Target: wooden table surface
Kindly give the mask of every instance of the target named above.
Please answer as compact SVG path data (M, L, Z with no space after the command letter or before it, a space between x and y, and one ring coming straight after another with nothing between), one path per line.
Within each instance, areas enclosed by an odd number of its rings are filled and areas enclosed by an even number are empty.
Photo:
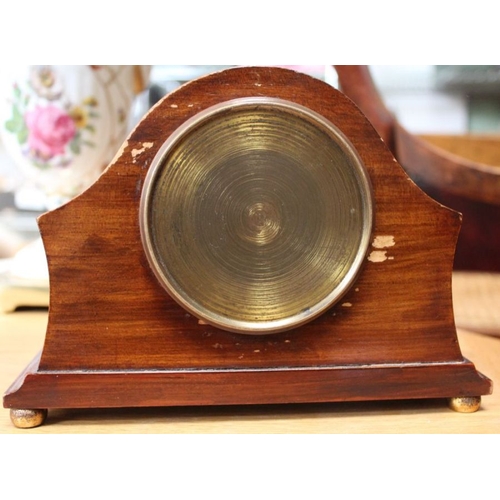
M466 324L468 329L458 328L459 340L463 355L474 362L478 370L494 381L493 395L483 397L481 409L474 414L460 414L448 409L445 400L400 401L245 407L160 408L64 410L51 410L45 424L37 429L17 430L11 423L8 409L0 408L0 433L40 433L44 434L111 433L239 433L336 433L427 433L456 433L479 434L500 432L500 393L497 389L500 378L500 336L486 334L473 331L475 313L478 319L478 330L494 331L500 304L500 275L487 275L459 273L454 276L455 311L458 324ZM20 311L0 315L0 387L3 393L43 346L47 316L46 311ZM477 300L480 294L488 295L484 300Z

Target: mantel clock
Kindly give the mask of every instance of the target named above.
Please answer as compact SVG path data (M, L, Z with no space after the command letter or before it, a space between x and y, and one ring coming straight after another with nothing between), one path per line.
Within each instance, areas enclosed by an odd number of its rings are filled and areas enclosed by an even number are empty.
M17 427L39 426L50 408L263 404L430 398L448 398L458 411L477 410L481 396L491 392L491 382L460 354L452 308L451 279L454 252L461 221L460 215L433 201L411 181L364 115L347 97L329 85L304 74L280 68L252 67L228 69L190 82L165 97L139 123L100 178L82 195L38 219L50 271L50 309L44 348L8 390L3 400Z

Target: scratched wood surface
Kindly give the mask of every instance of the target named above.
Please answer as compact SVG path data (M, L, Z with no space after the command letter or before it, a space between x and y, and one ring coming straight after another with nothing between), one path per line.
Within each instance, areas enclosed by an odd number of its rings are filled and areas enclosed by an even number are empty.
M48 329L40 369L135 369L298 366L324 366L339 364L452 361L461 359L451 308L451 273L455 244L460 225L460 215L432 201L406 175L370 124L353 103L327 84L295 72L273 68L239 68L211 75L190 83L168 96L148 114L133 132L111 165L92 187L76 199L40 219L40 226L47 253L51 280L51 304ZM360 155L370 175L375 201L374 241L358 280L341 302L315 321L293 331L262 337L233 334L200 324L172 300L157 282L148 265L140 239L138 215L139 203L145 176L158 149L179 125L202 109L223 101L244 96L273 96L301 104L325 116L348 137Z

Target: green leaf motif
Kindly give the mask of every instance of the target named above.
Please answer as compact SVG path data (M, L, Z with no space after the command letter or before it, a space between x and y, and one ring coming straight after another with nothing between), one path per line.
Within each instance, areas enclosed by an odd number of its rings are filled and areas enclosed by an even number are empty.
M17 137L19 144L25 144L28 138L28 129L25 127L22 128L22 129L18 131L17 136Z
M79 142L75 141L70 142L69 146L72 153L76 155L80 154L81 150Z
M18 128L17 125L17 124L13 119L9 119L6 123L5 121L5 126L6 130L12 133L16 133Z
M34 160L33 159L33 164L38 168L41 170L47 170L50 166L50 164L46 162L42 162Z
M18 105L14 105L12 110L13 112L13 119L16 121L20 122L24 122L24 119L22 114L17 106Z
M5 126L8 131L12 133L16 133L25 128L24 120L22 115L17 107L18 106L13 106L12 111L12 117L5 122Z

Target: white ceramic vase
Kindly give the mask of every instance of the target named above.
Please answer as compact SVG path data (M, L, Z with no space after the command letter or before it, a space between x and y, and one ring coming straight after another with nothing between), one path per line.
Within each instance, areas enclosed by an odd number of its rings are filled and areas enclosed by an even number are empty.
M112 159L129 132L129 118L135 96L145 88L148 80L150 67L146 66L31 66L1 67L0 72L0 132L3 145L27 180L16 193L16 202L20 208L29 203L50 209L59 206L79 194L92 184Z

